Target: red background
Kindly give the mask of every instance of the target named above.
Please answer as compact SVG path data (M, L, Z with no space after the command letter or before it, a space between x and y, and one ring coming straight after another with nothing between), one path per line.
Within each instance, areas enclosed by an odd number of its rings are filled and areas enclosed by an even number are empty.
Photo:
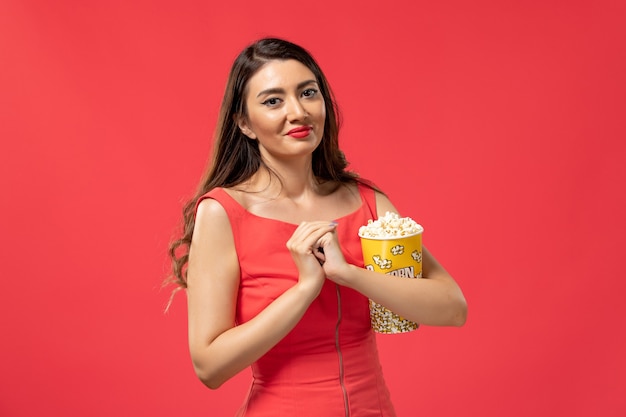
M321 64L334 87L345 118L340 142L355 170L379 183L402 212L425 225L425 243L456 277L469 301L469 318L465 328L423 328L409 335L379 337L384 371L400 416L622 416L626 414L626 329L623 275L625 219L625 12L624 1L477 1L311 2L106 1L5 1L0 2L0 165L3 297L0 303L0 416L132 416L229 416L238 408L248 385L247 371L216 391L209 391L195 378L187 350L185 296L180 293L168 314L162 314L169 293L158 287L169 266L165 251L179 221L182 204L193 192L210 151L210 140L228 70L238 51L259 36L283 36L307 47Z

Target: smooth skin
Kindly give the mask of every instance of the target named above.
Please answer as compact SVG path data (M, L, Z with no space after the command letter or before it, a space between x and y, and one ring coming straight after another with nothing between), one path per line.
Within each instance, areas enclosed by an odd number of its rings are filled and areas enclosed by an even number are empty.
M189 256L187 285L189 346L195 370L201 381L211 389L215 389L260 358L292 330L318 295L326 279L354 289L403 316L424 325L461 325L465 322L467 308L463 294L454 280L424 247L423 256L423 279L410 280L388 276L351 265L345 261L335 232L336 224L329 220L342 217L356 210L362 204L356 186L317 182L311 170L311 154L321 141L325 117L324 99L318 91L314 76L308 68L295 60L274 60L265 65L249 80L246 101L247 117L242 116L238 121L241 131L252 140L258 140L263 160L282 181L278 181L263 167L247 183L225 190L247 210L256 215L298 225L286 245L299 272L298 282L275 300L253 319L240 325L234 324L240 271L229 219L223 207L216 200L206 199L199 204ZM378 216L388 211L398 212L386 196L376 193ZM298 126L308 126L312 129L307 137L295 138L286 133Z

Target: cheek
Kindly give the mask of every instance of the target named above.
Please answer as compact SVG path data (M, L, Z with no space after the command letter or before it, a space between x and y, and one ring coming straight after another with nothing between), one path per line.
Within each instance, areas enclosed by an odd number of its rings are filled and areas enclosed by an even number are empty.
M326 114L326 108L325 101L323 100L321 100L320 108L320 112L321 116L325 118Z
M326 116L326 109L324 105L322 105L322 108L319 115L319 122L321 130L323 131L325 126Z
M315 118L318 123L322 122L325 120L326 116L326 110L325 103L322 99L318 102L314 104L316 105L310 107L308 110L309 114Z
M252 128L255 132L260 132L275 131L279 122L278 118L276 115L269 113L255 112L254 114L250 114L249 119L250 124Z

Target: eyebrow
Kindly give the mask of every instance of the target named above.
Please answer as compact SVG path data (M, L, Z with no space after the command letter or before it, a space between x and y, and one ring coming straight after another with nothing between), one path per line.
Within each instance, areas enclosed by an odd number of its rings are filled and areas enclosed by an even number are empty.
M280 94L285 93L285 90L281 88L270 88L262 91L256 96L257 98L263 95L276 94ZM302 82L301 82L297 85L297 89L300 89L310 84L317 84L317 80L306 80Z

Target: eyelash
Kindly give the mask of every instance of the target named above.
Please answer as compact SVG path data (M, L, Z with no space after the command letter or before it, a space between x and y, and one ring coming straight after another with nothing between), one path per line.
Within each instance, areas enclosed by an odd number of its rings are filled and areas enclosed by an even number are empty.
M275 98L268 98L268 99L262 102L262 104L269 107L273 107L277 105L277 103L271 103L272 101L276 101L281 99Z
M304 90L303 90L301 94L306 98L311 98L316 96L319 92L317 89L312 88L308 88ZM277 105L276 101L281 100L279 101L283 101L279 98L275 97L272 97L262 102L262 104L269 107L273 107Z

